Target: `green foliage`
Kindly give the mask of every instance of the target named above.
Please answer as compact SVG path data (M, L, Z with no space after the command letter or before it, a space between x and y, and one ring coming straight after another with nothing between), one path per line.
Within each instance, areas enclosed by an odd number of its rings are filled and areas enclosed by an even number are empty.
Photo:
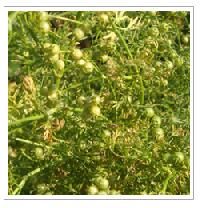
M9 106L9 194L32 194L65 195L94 194L103 195L108 194L115 195L120 194L129 195L152 194L190 194L190 188L190 53L189 40L190 32L189 19L191 15L187 12L80 12L10 12L9 17L9 70L8 74L9 84L8 98Z

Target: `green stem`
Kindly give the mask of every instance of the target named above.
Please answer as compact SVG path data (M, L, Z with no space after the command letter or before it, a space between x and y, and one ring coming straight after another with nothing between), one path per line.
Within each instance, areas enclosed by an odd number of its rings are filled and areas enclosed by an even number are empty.
M116 32L124 46L128 54L132 61L133 59L133 58L132 54L129 49L128 46L125 41L123 37L120 32L116 29L115 25L113 25L113 28L115 32Z
M161 106L168 109L170 107L166 104L148 104L146 105L132 105L133 107L142 108L152 108L158 106L158 107Z
M19 138L15 138L15 140L23 143L30 144L36 146L48 148L52 148L43 144L38 143L30 141L31 140L26 140Z
M12 25L15 20L17 15L22 12L17 11L15 12L9 12L8 23L8 29L9 33L8 40L9 45L12 39L12 33L13 35L12 30Z
M43 169L40 168L36 168L36 169L30 172L26 175L24 176L20 183L17 187L12 193L12 195L19 195L21 191L28 179L32 176L33 176L38 173Z
M10 122L8 125L9 128L17 128L22 126L27 123L34 121L43 119L45 116L46 115L40 114L42 115L38 115L29 117L14 121L15 122Z
M143 105L144 103L144 87L143 83L142 76L139 76L140 82L140 104Z
M57 77L56 80L56 86L57 92L59 90L60 86L60 81L61 81L60 77Z
M26 154L24 149L21 150L22 155L28 159L28 160L33 161L34 161L30 156Z
M67 21L81 25L84 23L81 22L76 20L68 19L70 18L63 17L56 15L49 15L50 18L54 18L62 20Z
M168 177L164 180L163 184L163 188L161 192L163 194L167 193L166 192L166 191L169 181L173 176L174 175L168 175Z
M134 77L130 75L128 76L123 76L123 79L126 80L132 80L133 78Z
M132 156L120 155L115 152L114 151L110 146L109 149L111 152L113 154L117 157L121 158L132 159L136 159L136 157L134 156Z

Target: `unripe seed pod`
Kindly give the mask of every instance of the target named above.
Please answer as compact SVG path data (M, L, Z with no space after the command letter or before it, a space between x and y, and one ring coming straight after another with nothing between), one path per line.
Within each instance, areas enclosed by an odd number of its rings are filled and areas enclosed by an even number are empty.
M80 66L84 66L86 62L84 61L86 60L81 59L77 61L77 64Z
M84 31L82 29L78 28L77 27L74 31L74 34L77 40L82 40L83 39L85 35L84 36Z
M155 67L161 67L162 63L159 61L157 61L155 65L157 66Z
M102 13L99 17L100 21L104 24L108 23L109 21L108 15L104 13Z
M40 25L41 32L46 33L48 33L50 30L50 26L48 22L44 21L45 22L41 22Z
M101 102L101 97L97 95L98 96L93 97L95 98L93 99L96 104L100 104Z
M41 13L40 11L40 16L39 17L40 21L47 21L48 19L48 13L44 11L42 11Z
M107 54L105 54L101 56L101 59L102 63L106 63L108 61L109 57Z
M97 187L101 190L107 190L109 187L109 183L107 179L100 176L96 178L95 178L94 182Z
M168 38L167 43L171 48L171 46L173 43L173 42L170 38L169 40Z
M85 103L86 99L84 96L80 96L78 99L78 103L81 105L83 105Z
M161 26L162 33L163 32L168 32L169 28L169 24L165 23L164 22Z
M94 185L93 185L89 187L87 191L88 195L96 195L98 192L98 190L96 186Z
M96 116L100 116L101 112L99 107L96 105L92 105L91 107L91 111L92 115Z
M177 57L177 52L175 50L171 50L170 53L171 58L173 58Z
M57 94L55 89L54 91L53 91L48 95L48 99L52 101L56 101L57 99Z
M51 53L52 55L59 54L60 53L60 49L59 45L55 44L52 44L51 47Z
M99 155L94 155L90 158L94 161L100 161L101 160L101 156Z
M72 54L73 59L78 60L82 58L83 54L81 50L79 49L73 49Z
M63 70L65 66L64 61L60 60L57 61L53 64L55 64L55 68L59 70Z
M131 104L133 101L133 99L131 95L128 95L127 97L127 101Z
M103 132L105 137L110 137L111 136L111 132L108 130L104 130Z
M87 148L87 143L83 140L81 140L79 146L80 149L83 150Z
M177 160L177 161L182 162L184 161L184 154L181 152L175 152L175 156Z
M153 117L154 115L155 114L153 109L151 108L147 108L145 110L146 112L146 116L149 118Z
M51 46L51 44L49 43L44 43L43 48L47 50L49 50Z
M171 154L169 153L165 153L163 156L164 161L167 162L171 159Z
M84 66L84 72L87 73L92 73L93 69L93 64L90 62L86 62Z
M92 25L89 23L84 23L83 25L82 23L82 28L85 33L89 33L91 31Z
M186 35L185 34L182 38L182 42L185 44L188 44L189 42L189 37Z
M181 57L177 57L175 60L176 66L179 67L183 65L184 63L184 59Z
M152 27L150 31L150 35L155 36L155 37L159 36L159 29L155 27Z
M168 85L168 80L164 79L165 80L162 80L163 85L166 86Z
M37 187L37 193L39 194L43 194L48 190L48 186L45 184L38 184Z
M167 60L165 64L168 69L173 69L173 63L172 62L168 60L168 62Z
M164 137L164 132L162 128L156 128L155 130L155 134L156 140L161 141Z
M29 53L30 52L27 51L23 52L24 57L29 57Z
M49 58L52 64L53 62L53 64L59 61L59 54L56 54L54 55Z
M47 96L48 94L49 89L47 88L49 87L45 86L40 89L40 94L44 96Z
M161 124L161 118L158 116L154 115L152 119L153 125L159 127Z
M35 149L35 155L37 158L38 159L44 159L44 152L42 148L38 147L36 148Z

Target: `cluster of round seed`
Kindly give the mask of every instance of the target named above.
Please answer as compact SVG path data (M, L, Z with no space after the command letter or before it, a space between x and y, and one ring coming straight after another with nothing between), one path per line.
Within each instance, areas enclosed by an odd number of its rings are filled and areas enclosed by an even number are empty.
M50 27L49 23L48 22L48 13L46 12L40 12L39 18L40 24L39 23L40 31L43 32L45 34L49 32L51 28Z
M87 192L88 195L119 195L120 193L120 192L113 189L111 191L109 188L109 182L105 177L99 176L97 177L92 180L93 182L93 184L92 185L88 187Z
M87 60L89 59L85 57L83 51L77 47L75 47L71 49L71 56L72 60L74 60L78 67L82 69L86 74L89 74L93 72L93 69L94 67L91 61ZM86 38L84 30L82 28L78 28L78 27L73 30L73 34L76 41L77 41L76 44L79 44L80 41Z
M64 61L59 57L61 57L60 46L56 44L45 43L43 47L44 47L45 53L46 53L48 57L50 62L52 63L54 68L55 68L55 75L59 77L63 75L63 72L65 65Z
M162 141L164 138L164 130L160 127L161 123L161 118L155 114L154 110L152 109L154 108L146 108L146 116L149 118L151 118L153 129L154 127L154 135L157 141Z

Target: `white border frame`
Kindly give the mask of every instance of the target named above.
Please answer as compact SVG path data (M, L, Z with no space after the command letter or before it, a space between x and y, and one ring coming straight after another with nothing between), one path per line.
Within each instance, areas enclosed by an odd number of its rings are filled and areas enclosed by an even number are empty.
M7 180L3 180L3 190L4 191L0 190L2 193L1 198L6 199L20 200L33 199L39 200L42 199L64 199L68 200L71 199L75 200L84 199L120 199L124 200L128 199L139 200L143 199L144 200L159 199L157 200L164 199L175 199L179 200L184 199L193 199L193 190L194 186L193 181L194 180L193 175L193 159L194 161L193 154L194 151L193 146L193 90L194 92L193 85L194 82L193 77L193 62L194 58L193 53L193 18L191 18L191 58L190 63L191 61L191 73L190 86L191 86L190 90L191 94L190 93L191 105L191 116L190 120L191 124L190 128L191 130L190 138L191 150L191 157L190 161L191 167L191 194L187 195L175 196L177 195L161 196L158 195L154 196L149 195L147 196L140 196L142 195L136 196L137 195L129 196L122 195L120 196L80 196L81 195L71 196L66 195L60 196L13 196L7 195L7 188L8 184L7 183L8 179L7 172L8 171L3 171L2 178ZM30 11L31 10L38 11L42 10L51 11L49 10L56 11L65 11L63 10L73 11L72 7L62 8L56 7L40 8L36 7L31 9L27 7L19 8L15 8L5 7L2 9L3 19L3 25L7 25L7 11L16 10ZM100 10L104 11L108 10L112 11L117 10L125 10L129 11L133 10L133 7L123 7L119 8L119 7L110 8L103 7L102 9L98 7L93 7L95 8L89 7L76 7L74 10L90 11L95 10L93 11ZM7 67L7 60L8 62L7 53L7 26L5 31L3 29L3 35L5 42L3 41L1 42L3 47L3 53L1 53L1 57L3 57L3 64L4 68ZM7 98L7 73L3 72L5 73L0 74L0 82L1 86L6 89L6 93L4 90L3 92L3 98ZM169 7L159 9L159 7L154 8L146 7L142 7L142 10L138 7L135 9L139 11L154 10L173 10ZM8 132L4 132L7 128L7 122L5 122L4 121L2 130L4 130L2 134L3 139L4 137L8 138L7 136ZM1 153L2 158L7 158L7 148L3 149ZM5 111L5 108L0 115L6 116L6 121L7 121L7 107ZM4 160L3 165L3 170L7 170L7 160ZM175 8L174 10L186 10L189 8L187 7L178 7L178 9ZM7 142L4 138L3 147L7 147ZM193 16L193 12L190 7L191 17ZM6 103L7 105L7 100Z

